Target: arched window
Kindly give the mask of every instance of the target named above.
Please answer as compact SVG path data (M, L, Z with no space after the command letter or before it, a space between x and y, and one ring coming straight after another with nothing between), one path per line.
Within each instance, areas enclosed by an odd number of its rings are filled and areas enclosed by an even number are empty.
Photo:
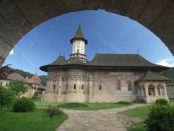
M132 89L132 84L130 80L128 80L128 91L131 91Z
M100 84L99 89L100 90L102 90L102 86Z
M55 89L55 85L53 85L53 89Z
M119 80L117 80L117 90L121 90L121 81Z
M84 89L84 85L82 85L81 89L83 90Z
M160 84L157 86L158 95L160 96L164 95L164 86Z
M74 84L74 89L76 89L76 84Z
M55 94L55 90L56 86L54 84L53 86L53 91Z
M149 96L154 96L155 94L155 86L152 84L151 83L148 87L148 90Z

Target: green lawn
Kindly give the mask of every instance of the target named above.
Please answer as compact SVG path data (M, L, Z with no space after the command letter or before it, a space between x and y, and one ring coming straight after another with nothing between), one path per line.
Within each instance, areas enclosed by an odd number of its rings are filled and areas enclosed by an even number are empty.
M67 115L63 113L62 113L58 116L56 116L52 118L50 118L46 112L44 110L40 109L37 109L32 112L21 113L17 113L9 111L0 111L0 131L54 131L63 121L67 119Z
M151 106L147 106L143 107L140 107L133 109L123 112L122 113L122 114L133 117L138 117L144 120L145 121L148 116L149 111L150 113ZM128 131L146 131L146 128L145 128L143 123L138 123L138 124L130 126L128 129Z
M80 110L95 110L104 109L115 108L131 105L131 103L126 102L110 103L63 103L47 102L37 102L39 101L35 102L36 106L39 108L44 108L45 106L52 105L57 105L61 108L71 109Z
M36 100L34 100L34 102L37 108L44 108L50 105L55 106L59 103L55 102L47 102Z
M146 106L144 107L140 107L126 111L122 113L122 114L134 117L139 117L144 120L146 119L151 108L151 106Z

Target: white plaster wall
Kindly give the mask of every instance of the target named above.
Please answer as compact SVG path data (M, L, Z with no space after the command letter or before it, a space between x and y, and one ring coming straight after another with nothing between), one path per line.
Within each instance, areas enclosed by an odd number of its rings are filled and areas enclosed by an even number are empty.
M85 42L81 40L75 40L72 45L72 54L77 53L78 53L78 51L79 49L79 53L84 54L85 54Z

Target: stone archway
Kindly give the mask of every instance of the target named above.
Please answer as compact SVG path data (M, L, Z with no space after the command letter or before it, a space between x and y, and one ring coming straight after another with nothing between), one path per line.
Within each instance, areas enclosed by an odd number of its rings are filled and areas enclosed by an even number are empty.
M0 3L0 66L7 56L10 51L16 43L23 36L29 31L41 23L47 20L56 16L62 15L66 13L83 10L92 10L103 9L106 11L126 16L132 19L137 21L146 27L159 37L166 45L174 55L174 44L173 46L174 40L174 14L173 16L174 8L174 0L50 0L37 0L33 1L29 0L1 0Z
M155 96L155 85L151 84L148 86L148 95L151 96Z

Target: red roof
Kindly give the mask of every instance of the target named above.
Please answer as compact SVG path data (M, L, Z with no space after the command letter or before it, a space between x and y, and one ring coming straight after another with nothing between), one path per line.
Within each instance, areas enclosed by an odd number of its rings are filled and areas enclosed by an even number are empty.
M27 83L34 84L40 84L40 79L38 75L36 74L31 77L32 78L27 79Z

